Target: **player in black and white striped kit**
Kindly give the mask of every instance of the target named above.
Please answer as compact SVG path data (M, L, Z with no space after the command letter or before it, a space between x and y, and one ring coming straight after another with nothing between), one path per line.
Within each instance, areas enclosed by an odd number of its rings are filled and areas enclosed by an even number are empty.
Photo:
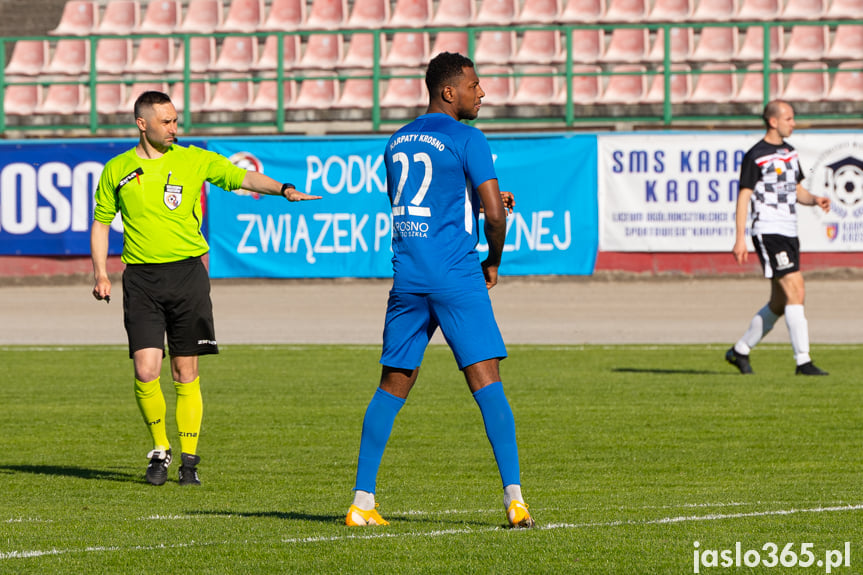
M812 194L800 184L804 178L796 150L784 140L792 134L795 124L793 107L787 101L775 100L768 103L762 116L767 128L764 138L749 150L743 159L736 210L736 236L733 253L739 265L748 260L745 232L750 202L752 210L751 235L766 278L771 280L771 299L753 317L747 330L740 339L726 354L726 360L745 374L753 373L749 360L749 353L773 327L776 321L784 315L790 336L798 375L828 375L813 364L809 354L809 340L808 325L804 312L805 285L800 268L796 205L817 206L826 212L830 209L830 199Z

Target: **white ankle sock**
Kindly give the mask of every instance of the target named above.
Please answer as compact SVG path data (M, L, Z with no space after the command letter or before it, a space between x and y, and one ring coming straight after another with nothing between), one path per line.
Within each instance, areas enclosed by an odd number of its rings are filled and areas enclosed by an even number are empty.
M804 305L787 305L785 308L785 316L796 363L799 366L811 361L809 353L809 345L808 322L804 313Z
M504 487L504 506L507 510L512 501L516 500L524 503L520 485L516 484L512 484Z
M353 505L364 511L375 509L375 494L370 492L359 490L355 490L354 494Z
M743 355L748 355L753 348L771 331L779 317L769 309L769 305L764 305L752 318L748 329L734 347L736 352Z

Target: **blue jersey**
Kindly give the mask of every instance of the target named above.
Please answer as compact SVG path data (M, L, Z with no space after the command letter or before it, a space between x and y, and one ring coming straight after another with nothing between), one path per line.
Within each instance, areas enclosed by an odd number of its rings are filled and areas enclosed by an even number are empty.
M425 293L451 291L464 288L473 281L486 288L476 248L478 237L479 196L475 188L496 176L490 149L482 132L440 112L421 116L399 130L389 139L385 153L388 193L392 207L393 292Z

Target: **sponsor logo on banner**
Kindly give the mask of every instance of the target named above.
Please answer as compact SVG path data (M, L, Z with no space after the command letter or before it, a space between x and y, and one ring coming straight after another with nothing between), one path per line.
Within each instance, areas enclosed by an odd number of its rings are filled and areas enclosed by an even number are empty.
M231 155L228 159L236 166L249 171L264 173L264 164L253 154L246 151L242 151ZM250 196L256 199L260 198L262 194L241 188L237 190L233 190L234 193L245 196Z
M831 212L825 213L820 210L814 210L818 220L824 231L823 237L835 246L858 249L863 248L863 142L847 141L823 151L814 164L806 184L811 193L828 197L831 201Z

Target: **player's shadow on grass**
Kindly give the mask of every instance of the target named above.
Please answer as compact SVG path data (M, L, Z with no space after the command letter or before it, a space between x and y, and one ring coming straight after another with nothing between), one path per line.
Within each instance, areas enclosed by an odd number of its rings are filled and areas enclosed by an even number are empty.
M198 515L231 516L262 518L272 518L286 520L295 520L316 522L328 525L335 523L344 525L345 519L345 515L321 515L296 512L263 511L255 512L214 511L188 511L188 515ZM397 522L405 522L418 521L421 519L416 518L399 516Z
M110 470L85 468L81 467L50 465L2 465L0 468L0 473L27 473L38 475L63 476L84 479L107 481L130 482L137 483L142 482L141 473L129 473Z
M626 367L621 367L619 368L613 368L611 372L626 373L655 374L684 375L737 375L737 372L732 372L709 370L681 369L644 368Z

